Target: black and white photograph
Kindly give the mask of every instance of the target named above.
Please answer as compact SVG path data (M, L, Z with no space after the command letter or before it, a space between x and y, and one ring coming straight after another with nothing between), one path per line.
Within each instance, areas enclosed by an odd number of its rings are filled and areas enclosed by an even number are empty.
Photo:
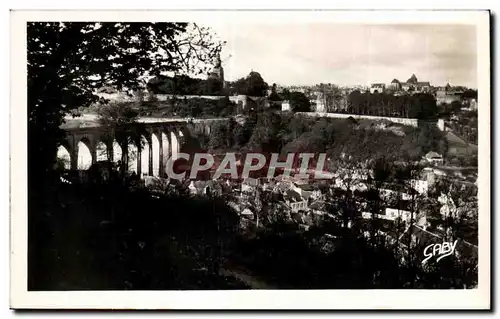
M11 308L181 309L200 308L313 308L362 309L384 307L412 307L479 309L490 308L490 13L486 11L345 12L323 11L192 11L123 12L103 11L11 11L11 74L11 146L11 210ZM322 292L336 294L310 306L298 303L303 298L321 298ZM282 296L276 301L270 291Z

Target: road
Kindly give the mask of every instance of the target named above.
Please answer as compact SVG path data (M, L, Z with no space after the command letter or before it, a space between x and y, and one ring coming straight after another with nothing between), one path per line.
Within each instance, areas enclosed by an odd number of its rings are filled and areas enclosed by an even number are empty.
M230 276L234 277L243 282L247 285L252 289L278 289L278 288L270 285L261 280L256 278L253 276L236 269L226 269L224 268L220 270L220 274L224 276Z

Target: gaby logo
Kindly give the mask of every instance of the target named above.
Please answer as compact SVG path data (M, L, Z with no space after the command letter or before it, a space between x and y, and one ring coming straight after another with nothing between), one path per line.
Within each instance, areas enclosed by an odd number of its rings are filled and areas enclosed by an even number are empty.
M456 247L457 241L456 239L453 243L449 242L443 242L443 244L432 244L427 246L424 250L424 256L427 256L426 257L422 262L423 265L427 261L434 256L438 255L439 257L435 260L438 262L443 258L452 254Z

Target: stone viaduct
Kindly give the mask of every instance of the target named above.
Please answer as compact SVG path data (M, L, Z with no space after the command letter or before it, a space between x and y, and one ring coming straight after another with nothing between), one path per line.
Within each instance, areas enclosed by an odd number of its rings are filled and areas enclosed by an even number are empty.
M195 150L200 145L196 138L202 135L209 136L213 123L226 119L202 120L184 120L163 122L158 118L158 122L148 123L135 123L115 127L95 126L72 128L66 128L66 137L58 151L57 158L65 158L65 169L80 170L88 168L91 164L104 160L116 162L120 161L130 171L134 171L140 176L146 175L153 176L164 176L166 163L171 156L175 160L179 152L189 152ZM82 166L81 160L82 142L90 155L88 166Z

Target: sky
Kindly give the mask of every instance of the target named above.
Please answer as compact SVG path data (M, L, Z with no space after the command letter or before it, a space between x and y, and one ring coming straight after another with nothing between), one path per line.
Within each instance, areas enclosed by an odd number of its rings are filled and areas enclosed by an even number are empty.
M476 31L474 26L466 25L380 25L300 24L291 25L279 24L224 24L209 26L216 33L220 39L227 42L221 54L226 80L232 81L247 75L252 70L260 73L266 82L284 85L311 85L321 83L332 83L340 85L368 85L372 83L390 83L394 78L405 82L412 74L416 75L419 81L427 81L436 86L444 85L448 82L452 85L463 85L475 88L477 84L477 60Z

